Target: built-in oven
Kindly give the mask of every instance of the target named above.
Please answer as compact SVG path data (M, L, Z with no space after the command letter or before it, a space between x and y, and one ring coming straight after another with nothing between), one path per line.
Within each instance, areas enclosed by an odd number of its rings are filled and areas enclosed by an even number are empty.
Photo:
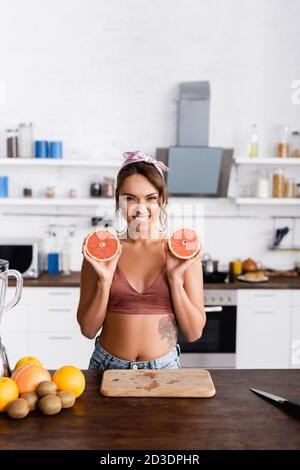
M217 368L234 368L236 365L236 329L237 313L236 290L222 289L223 290L205 289L204 300L207 320L201 338L193 342L187 342L184 336L180 331L178 341L182 351L181 360L182 367L186 368L190 367Z

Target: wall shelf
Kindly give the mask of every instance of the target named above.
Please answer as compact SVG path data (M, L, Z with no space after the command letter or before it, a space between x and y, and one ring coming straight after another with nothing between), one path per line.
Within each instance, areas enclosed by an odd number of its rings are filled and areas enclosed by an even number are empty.
M234 159L234 163L237 165L253 165L251 166L260 165L268 165L281 167L282 166L300 165L300 158L296 157L282 158L257 158L243 157L245 158L240 158Z
M294 205L300 205L300 198L259 198L243 197L234 198L234 199L237 205L274 205L278 206L283 205L281 206Z
M88 159L82 160L84 159L59 159L37 158L0 158L0 166L25 166L34 167L38 166L55 167L88 167L119 168L122 162L118 161L108 161Z
M87 207L91 206L92 207L99 206L110 207L110 206L114 207L115 203L114 198L106 198L101 198L94 199L86 198L27 198L0 198L0 207L11 206L9 207L16 206L34 207L37 206L69 206L78 207L83 206Z
M270 248L269 246L269 250L275 252L300 252L300 245L298 248L297 246L293 247L275 247L275 248L271 246Z

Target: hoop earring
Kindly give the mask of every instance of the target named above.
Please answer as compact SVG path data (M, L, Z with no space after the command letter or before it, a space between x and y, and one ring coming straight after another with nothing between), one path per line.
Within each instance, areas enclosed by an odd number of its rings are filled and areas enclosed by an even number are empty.
M115 210L115 212L114 217L112 223L113 228L115 229L118 234L124 233L128 228L128 224L126 221L126 225L124 229L119 230L119 227L116 227L115 222L116 224L116 219L120 217L120 215L123 220L125 219L122 217L120 208L119 208Z
M161 228L157 227L159 232L166 234L168 228L167 219L167 214L165 209L165 205L161 206L161 211L159 216L159 220Z

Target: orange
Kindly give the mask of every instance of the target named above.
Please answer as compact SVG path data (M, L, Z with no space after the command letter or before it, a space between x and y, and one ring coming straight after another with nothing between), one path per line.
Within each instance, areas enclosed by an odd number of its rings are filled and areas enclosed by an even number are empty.
M17 386L15 382L10 378L5 377L1 377L0 380L0 412L1 412L5 411L6 407L13 401L18 398L19 394L19 391Z
M89 234L87 238L85 243L86 251L93 259L100 261L108 261L114 258L119 250L120 246L120 242L118 237L114 230L110 228L98 228Z
M16 369L15 369L12 375L12 379L16 382L20 393L32 392L36 391L37 387L41 381L51 381L51 377L48 371L42 367L37 365L31 364L26 364Z
M170 235L168 239L168 245L170 250L175 257L182 259L189 259L193 257L197 253L200 248L200 241L198 236L196 232L188 228L179 228Z
M37 365L43 367L42 363L36 358L34 357L28 356L24 356L26 357L21 358L16 364L14 369L18 369L17 368L22 366L26 364L32 364Z
M85 378L81 370L74 366L66 365L57 370L53 376L53 380L57 386L59 392L64 390L68 391L73 392L77 399L83 392L85 388Z

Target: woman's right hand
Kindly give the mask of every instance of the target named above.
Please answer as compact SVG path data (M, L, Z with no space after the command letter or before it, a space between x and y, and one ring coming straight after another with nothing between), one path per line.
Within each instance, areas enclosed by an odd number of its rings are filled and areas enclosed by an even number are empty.
M86 242L87 236L83 242L82 249L82 253L86 261L90 263L96 272L101 282L111 282L113 278L116 267L119 259L122 252L122 245L121 243L118 251L115 257L109 261L96 260L89 255L86 250Z

